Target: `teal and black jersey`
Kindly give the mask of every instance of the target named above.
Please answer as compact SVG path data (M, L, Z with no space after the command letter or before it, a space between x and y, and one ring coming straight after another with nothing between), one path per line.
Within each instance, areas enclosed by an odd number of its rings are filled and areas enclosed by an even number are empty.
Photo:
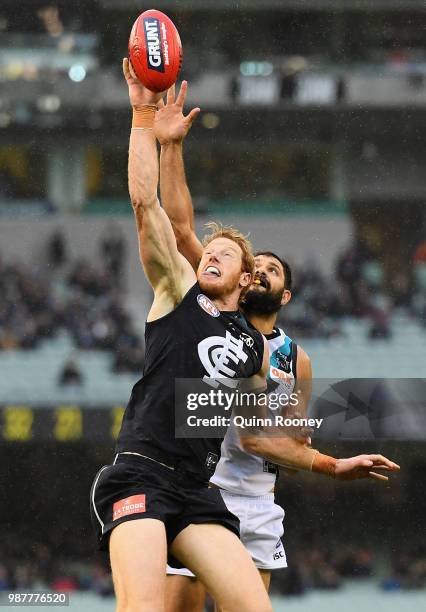
M148 456L168 465L179 465L200 479L207 481L213 473L220 456L221 439L195 439L175 438L175 379L199 379L205 386L207 391L211 389L210 383L216 379L238 379L251 377L261 369L263 359L264 343L262 335L249 325L240 312L220 311L202 292L197 282L188 292L176 309L160 319L145 324L146 356L143 376L135 385L125 412L117 444L117 453L132 452Z
M211 480L216 485L223 489L237 494L251 496L260 496L268 494L273 488L278 474L278 466L262 458L246 452L241 445L240 438L235 426L231 424L228 429L222 445L220 461ZM270 362L268 374L268 392L290 396L294 389L297 372L297 344L288 337L282 329L276 327L272 333L266 336L270 353Z
M279 328L275 328L271 334L266 335L270 353L270 363L268 375L268 391L277 391L278 386L283 394L286 391L292 392L294 387L294 383L297 376L297 344Z

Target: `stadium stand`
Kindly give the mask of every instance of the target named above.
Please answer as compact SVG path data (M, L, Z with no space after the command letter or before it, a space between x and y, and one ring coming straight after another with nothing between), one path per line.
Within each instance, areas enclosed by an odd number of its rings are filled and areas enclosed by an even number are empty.
M249 234L256 249L271 249L288 260L294 272L293 299L280 315L280 325L310 354L315 379L378 378L424 378L426 335L426 146L426 88L425 3L420 0L288 0L244 0L158 0L155 7L166 11L177 22L184 46L183 78L189 79L188 105L203 108L185 144L185 163L196 212L197 234L202 235L204 222L211 219L233 224ZM31 0L3 0L0 7L0 459L0 488L7 502L1 504L0 593L12 589L62 589L72 594L70 610L107 611L115 608L108 564L93 552L87 504L92 477L100 465L110 462L125 402L144 365L143 330L151 293L140 267L134 224L129 204L126 168L129 118L128 95L120 72L130 27L141 5L133 0L89 0L82 2ZM426 555L422 538L426 508L421 482L425 471L424 421L414 419L414 407L404 405L397 418L416 435L392 441L372 436L364 441L314 439L324 451L341 456L378 450L401 462L401 475L389 485L376 488L365 482L350 487L300 474L280 477L276 497L286 510L285 535L290 568L274 575L272 597L275 612L378 612L409 612L426 609Z

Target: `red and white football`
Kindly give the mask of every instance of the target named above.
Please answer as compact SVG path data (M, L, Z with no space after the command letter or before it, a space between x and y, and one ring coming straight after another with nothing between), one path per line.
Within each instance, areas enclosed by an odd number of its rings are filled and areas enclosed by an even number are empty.
M139 80L151 91L158 92L166 90L176 82L182 63L182 47L179 34L174 24L167 15L155 9L151 9L144 12L137 18L132 28L129 40L129 55L132 67Z

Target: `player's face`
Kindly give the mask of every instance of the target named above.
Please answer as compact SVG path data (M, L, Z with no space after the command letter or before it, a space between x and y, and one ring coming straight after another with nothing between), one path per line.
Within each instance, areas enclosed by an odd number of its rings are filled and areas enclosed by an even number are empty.
M213 240L204 248L197 274L198 281L202 290L210 297L223 297L231 293L240 287L246 286L250 283L252 276L248 273L242 271L242 260L243 254L239 245L230 239L221 237Z
M283 267L280 262L273 257L264 255L258 255L255 259L255 268L254 281L249 290L256 290L262 293L266 293L270 292L275 293L279 292L284 293L285 281Z
M271 256L263 255L258 255L255 259L255 269L254 280L244 298L244 309L248 314L251 312L261 314L267 314L278 311L282 305L286 304L291 299L291 292L285 289L285 278L283 266L278 260Z

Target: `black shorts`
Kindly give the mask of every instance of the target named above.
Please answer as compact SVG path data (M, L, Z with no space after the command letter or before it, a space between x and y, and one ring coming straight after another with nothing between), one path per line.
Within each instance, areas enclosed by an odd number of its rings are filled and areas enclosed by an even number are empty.
M207 483L195 483L188 478L188 473L168 468L155 461L135 455L119 454L113 465L105 466L97 473L92 486L90 497L90 504L92 521L100 550L107 550L111 531L120 523L130 520L145 518L159 519L165 524L168 546L172 543L177 534L190 524L215 523L220 524L232 531L239 537L239 519L228 511L218 488L209 488ZM177 560L169 558L174 567L183 567Z

